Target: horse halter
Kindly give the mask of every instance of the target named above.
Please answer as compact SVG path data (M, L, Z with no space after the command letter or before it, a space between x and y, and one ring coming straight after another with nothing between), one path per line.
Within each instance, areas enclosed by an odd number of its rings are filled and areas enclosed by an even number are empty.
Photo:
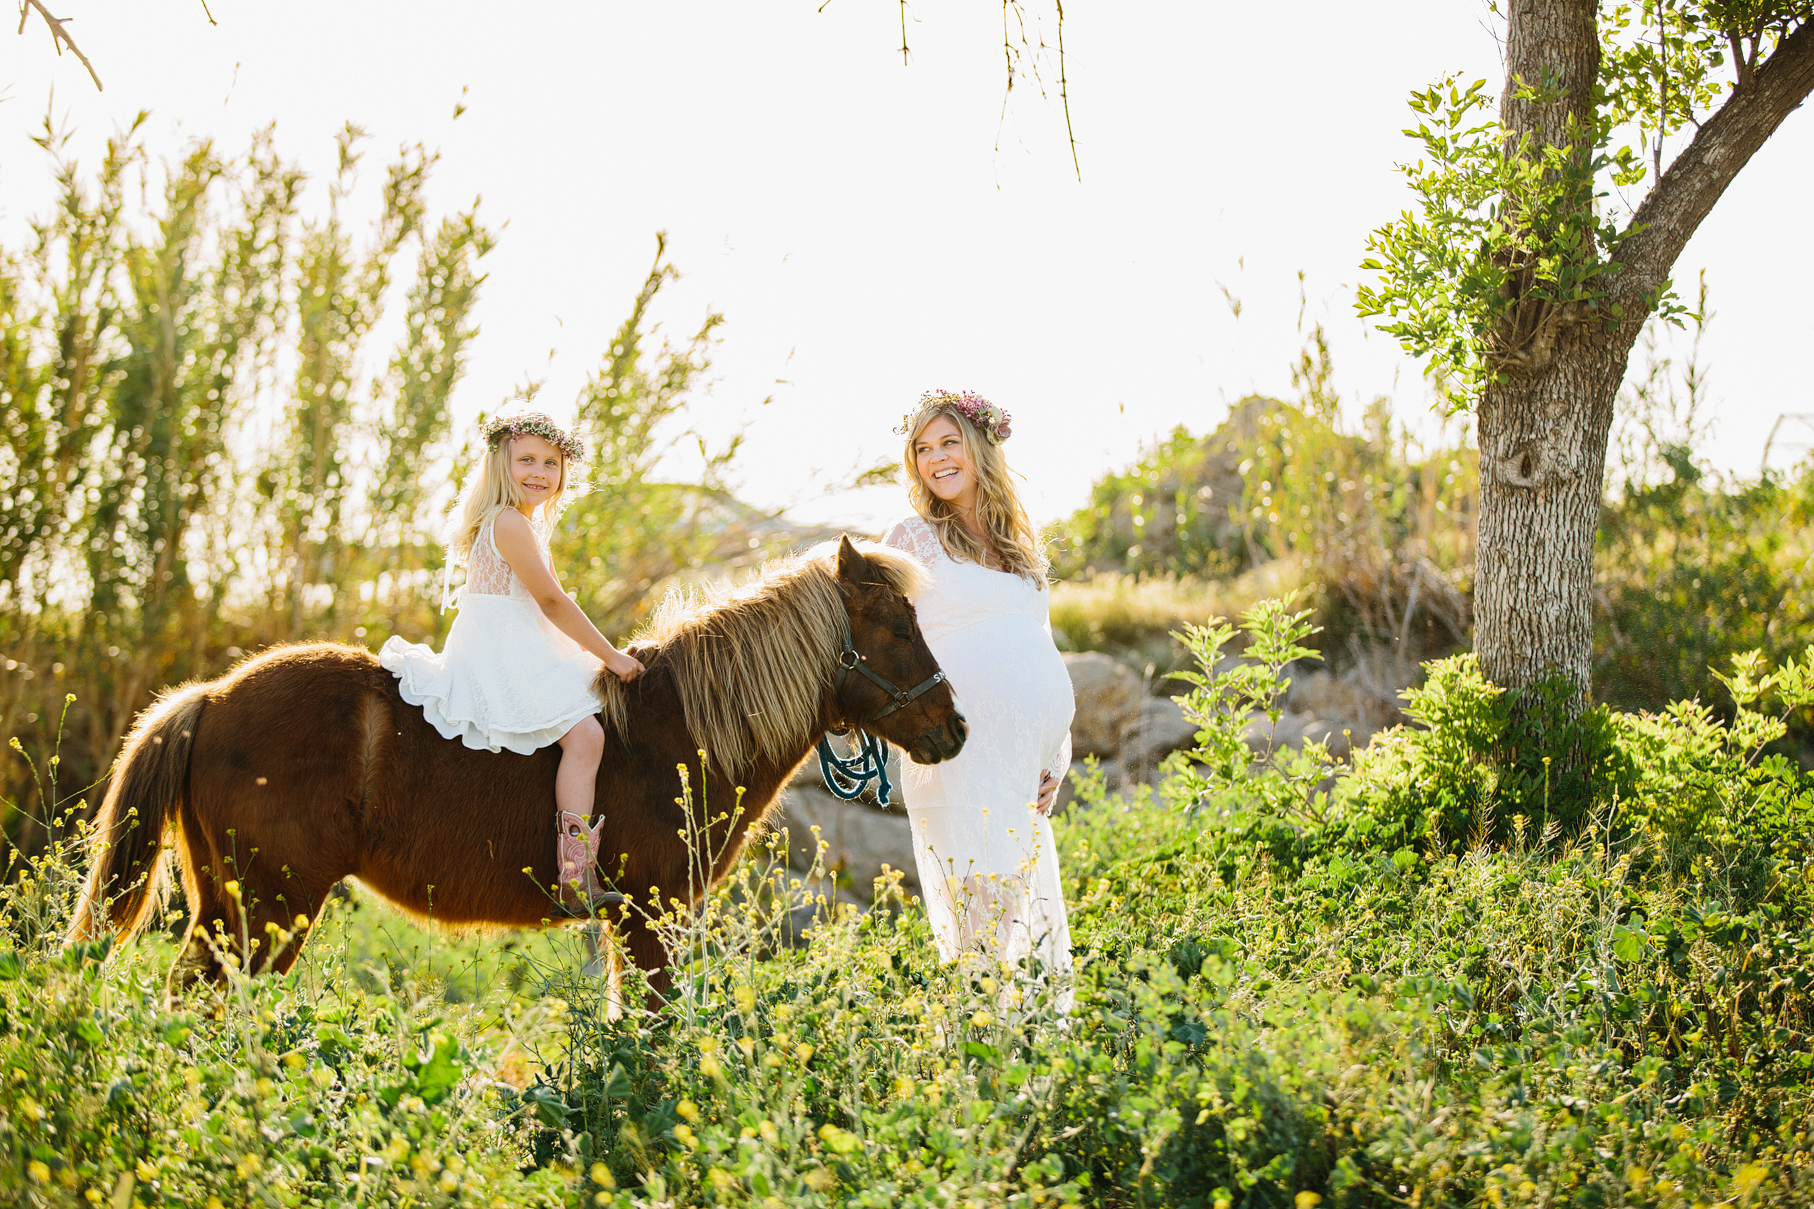
M837 688L840 693L853 669L865 676L890 697L889 702L859 725L866 726L904 708L936 685L946 680L945 673L941 669L911 689L901 690L870 667L865 657L854 648L848 612L842 620L842 647L836 663L840 670Z
M841 693L851 670L860 672L888 695L889 701L865 722L847 730L831 730L817 744L823 782L828 790L839 799L850 801L860 796L872 781L879 782L875 801L883 808L888 807L892 787L886 770L887 756L885 741L861 729L903 708L946 678L942 669L911 689L902 690L868 666L866 658L854 648L847 611L842 620L842 647L837 660L840 673L836 689ZM830 745L829 734L842 735L854 730L855 755L848 758L839 757Z

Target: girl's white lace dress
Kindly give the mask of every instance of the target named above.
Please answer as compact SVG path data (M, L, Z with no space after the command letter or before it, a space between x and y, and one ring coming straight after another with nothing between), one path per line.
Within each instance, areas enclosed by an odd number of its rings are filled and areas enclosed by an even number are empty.
M930 766L903 761L904 789L923 893L942 959L952 961L969 952L1010 964L1032 955L1046 977L1062 979L1071 969L1070 935L1050 822L1033 807L1043 769L1062 778L1069 769L1074 696L1068 673L1050 635L1048 588L1016 575L949 558L929 523L915 515L892 528L884 543L916 555L930 570L934 585L914 603L926 642L948 676L969 724L967 744L955 759Z
M399 678L399 692L405 701L419 706L443 738L459 738L469 749L529 753L558 741L574 724L601 707L594 685L603 663L554 626L500 554L492 537L495 516L485 521L474 538L456 617L441 652L391 636L379 651L379 663ZM539 515L531 522L540 556L552 568L548 529Z

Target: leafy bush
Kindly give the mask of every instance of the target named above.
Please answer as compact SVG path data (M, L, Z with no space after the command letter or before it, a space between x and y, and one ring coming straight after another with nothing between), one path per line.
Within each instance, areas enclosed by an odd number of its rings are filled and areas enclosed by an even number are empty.
M1295 570L1273 590L1313 583L1326 646L1394 644L1429 655L1450 651L1468 636L1475 454L1447 433L1428 447L1392 421L1387 400L1373 400L1359 434L1343 430L1326 341L1316 328L1292 373L1297 397L1289 402L1257 396L1242 400L1214 433L1195 438L1182 427L1145 450L1134 466L1096 482L1089 504L1060 526L1054 569L1062 577L1080 578L1087 595L1092 577L1226 579L1282 559ZM1104 624L1098 633L1080 625L1077 640L1111 648L1131 644ZM1257 598L1237 591L1227 617ZM1202 620L1183 610L1171 624ZM1192 600L1206 591L1187 587L1178 594ZM1100 602L1111 607L1119 593L1111 592Z
M1657 708L1663 702L1702 699L1731 715L1716 690L1715 673L1738 655L1755 648L1773 660L1787 659L1806 646L1814 632L1814 583L1808 572L1814 556L1814 463L1787 478L1717 485L1678 447L1670 482L1632 485L1602 517L1597 572L1602 603L1596 617L1596 655L1593 671L1597 697L1619 709ZM1802 711L1790 719L1795 746L1814 751L1814 713Z
M598 1156L604 1183L682 1202L840 1204L1056 1203L1218 1205L1451 1203L1589 1196L1598 1203L1704 1197L1806 1199L1814 944L1801 843L1770 840L1768 826L1809 834L1814 786L1779 760L1764 770L1778 790L1727 803L1758 825L1709 836L1691 881L1663 856L1666 837L1642 805L1670 794L1689 765L1711 783L1751 763L1772 726L1751 721L1710 748L1667 737L1667 723L1605 714L1587 728L1627 758L1668 747L1674 782L1632 771L1633 797L1610 796L1572 820L1511 818L1505 847L1478 843L1464 855L1422 793L1425 779L1470 770L1480 803L1536 805L1539 788L1520 772L1495 777L1484 762L1517 728L1465 660L1435 670L1417 705L1426 722L1342 777L1315 747L1251 758L1237 725L1278 708L1277 669L1306 655L1307 615L1275 600L1242 619L1252 664L1213 673L1231 626L1202 626L1189 635L1201 665L1186 707L1203 728L1199 750L1175 762L1161 804L1148 789L1111 801L1089 775L1059 834L1080 969L1071 1016L1061 1020L1025 972L938 967L922 915L884 884L877 912L838 911L818 924L809 950L770 953L754 887L722 892L699 919L673 921L678 947L697 956L663 1016L611 1019L600 996L575 1013L567 1060L551 1080L550 1143ZM1720 897L1742 884L1713 876L1714 853L1773 869L1774 894ZM1755 688L1799 700L1809 675L1798 666Z
M525 1171L525 1113L510 1086L496 1081L512 1050L561 1025L558 1001L515 1003L494 996L487 1012L454 1010L403 972L393 981L351 967L338 920L323 920L329 939L286 978L234 979L223 997L196 996L166 1011L162 976L175 951L166 938L114 953L107 942L58 948L55 936L25 923L44 907L43 886L73 883L67 848L57 847L14 873L0 900L0 1071L0 1195L19 1205L486 1204L558 1206L572 1203L572 1167ZM69 897L54 898L66 924Z
M1053 627L1072 650L1101 649L1168 673L1189 656L1165 636L1184 626L1235 618L1263 597L1302 589L1321 627L1309 644L1344 669L1377 651L1405 670L1466 648L1470 635L1475 456L1462 437L1424 447L1392 423L1386 400L1374 401L1358 433L1343 430L1320 332L1313 334L1292 374L1297 390L1289 403L1255 396L1237 404L1224 424L1203 438L1179 429L1094 486L1089 505L1060 526ZM1646 367L1622 395L1609 491L1597 540L1594 682L1596 701L1614 711L1660 711L1675 701L1698 700L1733 718L1718 672L1754 648L1777 663L1814 644L1814 462L1751 480L1716 475L1697 454L1708 436L1707 372L1698 359L1698 337L1712 316L1704 280L1691 319L1697 348L1680 367L1658 353L1653 332L1646 332ZM1506 750L1537 754L1517 765L1513 807L1535 820L1544 782L1541 756L1581 741L1600 751L1603 713L1580 735L1505 735ZM1793 710L1777 749L1814 768L1814 709ZM1477 808L1457 798L1451 827L1466 829ZM1491 706L1513 725L1522 712L1514 701ZM1583 802L1583 787L1570 784L1559 797Z
M1227 624L1191 634L1200 662L1187 703L1204 737L1163 786L1112 799L1088 776L1056 828L1078 972L1067 988L1024 968L940 964L923 912L885 877L873 911L822 908L804 947L788 947L791 911L813 884L779 867L786 841L767 843L696 911L659 911L676 966L675 989L651 1008L638 981L615 1003L567 937L437 939L374 906L333 905L296 970L162 1008L158 988L171 945L56 947L74 878L61 849L13 866L0 911L0 1188L21 1204L226 1204L963 1205L1347 1206L1517 1204L1814 1204L1809 1134L1814 1114L1814 781L1766 754L1785 709L1814 692L1814 661L1736 667L1734 724L1697 708L1603 721L1630 791L1595 800L1572 828L1512 814L1498 843L1481 819L1538 791L1485 761L1505 740L1502 702L1463 660L1436 667L1413 707L1426 724L1377 742L1347 774L1311 748L1250 755L1238 729L1278 708L1277 668L1304 657L1310 619L1290 601L1268 601L1241 620L1251 664L1216 671ZM1443 805L1436 782L1455 777L1470 809Z

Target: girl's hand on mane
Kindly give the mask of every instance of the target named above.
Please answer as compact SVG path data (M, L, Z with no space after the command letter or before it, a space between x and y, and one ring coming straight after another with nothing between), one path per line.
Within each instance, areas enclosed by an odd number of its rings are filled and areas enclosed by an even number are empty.
M644 673L647 669L639 660L625 652L619 650L603 660L606 669L623 681L630 681Z

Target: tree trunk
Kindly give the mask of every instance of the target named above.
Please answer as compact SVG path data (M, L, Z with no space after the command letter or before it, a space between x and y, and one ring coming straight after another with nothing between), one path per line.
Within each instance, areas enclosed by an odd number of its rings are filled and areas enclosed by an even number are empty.
M1559 673L1574 681L1584 701L1590 680L1593 541L1598 522L1607 439L1629 340L1609 339L1602 323L1577 323L1541 303L1514 297L1505 330L1526 334L1500 363L1502 378L1488 387L1477 408L1481 488L1475 596L1476 650L1486 677L1504 687L1523 687ZM1596 0L1513 0L1508 9L1507 77L1500 115L1511 145L1528 136L1533 156L1544 147L1573 146L1577 159L1590 155L1594 87L1600 58ZM1577 192L1580 207L1593 206L1591 186ZM1540 90L1539 97L1519 97L1520 88ZM1514 278L1514 289L1528 289L1528 279Z
M1576 324L1557 335L1555 354L1542 370L1514 375L1489 387L1479 405L1477 420L1481 488L1475 583L1476 651L1486 678L1503 687L1522 688L1559 673L1573 681L1583 702L1591 681L1593 548L1601 504L1606 450L1615 402L1632 339L1597 325Z
M1577 703L1585 703L1590 688L1593 546L1603 487L1605 455L1615 401L1631 348L1683 247L1739 170L1814 89L1814 20L1788 31L1765 62L1748 70L1651 190L1612 252L1618 267L1598 308L1572 304L1558 312L1521 294L1531 283L1517 276L1497 350L1501 379L1488 386L1476 408L1481 486L1475 594L1476 650L1486 677L1504 687L1521 689L1560 673L1575 683ZM1572 144L1578 156L1592 154L1595 85L1600 59L1597 0L1511 0L1507 10L1507 81L1500 112L1512 144L1528 136L1533 151ZM1589 186L1573 202L1584 210L1594 204ZM1519 98L1520 85L1541 95Z

